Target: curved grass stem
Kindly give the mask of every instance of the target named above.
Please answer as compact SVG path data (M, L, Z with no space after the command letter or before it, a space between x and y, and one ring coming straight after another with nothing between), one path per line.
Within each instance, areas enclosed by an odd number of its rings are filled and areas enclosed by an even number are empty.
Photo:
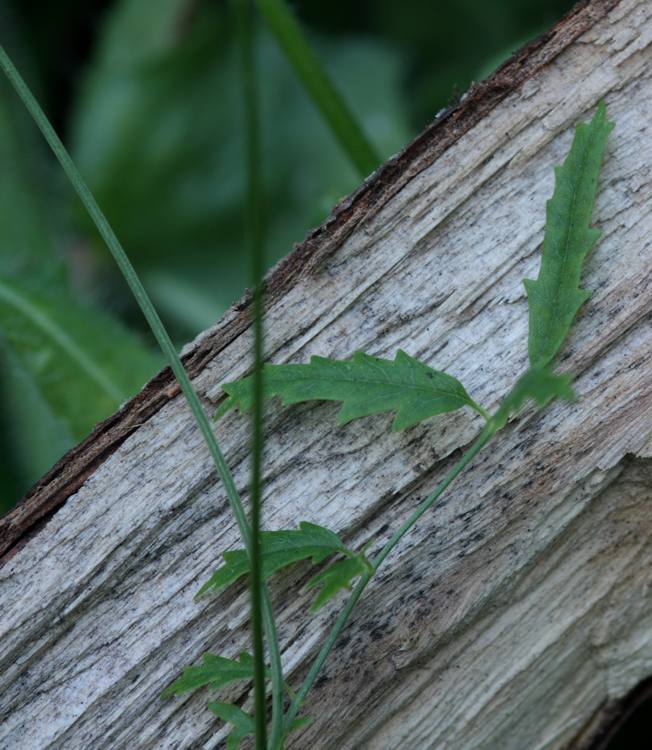
M260 750L267 747L267 713L265 688L266 684L262 616L264 590L260 534L261 528L262 469L264 449L263 414L264 395L263 390L264 367L263 291L265 227L264 210L264 191L262 175L262 152L259 128L258 93L258 69L254 43L253 0L234 0L241 53L241 63L244 98L247 178L246 231L251 257L251 283L253 290L253 387L251 477L251 511L252 547L250 585L251 593L251 618L254 663L255 747ZM272 722L270 748L282 742L283 724L283 693L282 670L280 666L272 674ZM280 651L275 629L267 632L267 639L276 638L271 650L278 654Z
M370 580L403 537L432 506L450 485L497 432L494 420L489 420L480 434L469 449L451 469L434 491L423 501L403 524L398 528L372 561L373 570L364 574L354 588L344 608L340 613L314 661L304 681L292 702L285 717L286 731L291 726L301 706L348 620L350 615Z
M236 519L244 544L250 557L252 548L251 531L241 500L230 471L197 394L194 389L172 342L133 266L71 158L49 121L2 46L0 44L0 66L33 119L59 162L109 250L125 279L182 390L210 453L218 473L224 485L231 509ZM283 680L277 634L268 594L264 586L262 607L264 624L269 648L273 684L280 686L281 702Z
M362 178L366 177L377 168L381 160L343 98L325 71L304 35L301 28L285 0L257 0L258 7L272 33L319 111L347 156Z

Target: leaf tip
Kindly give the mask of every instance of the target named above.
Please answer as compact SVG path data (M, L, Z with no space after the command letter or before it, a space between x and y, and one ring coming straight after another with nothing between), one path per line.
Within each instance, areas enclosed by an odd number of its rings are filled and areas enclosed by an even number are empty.
M396 415L391 425L391 432L400 432L406 429L411 426L411 425L404 421L400 416L401 415Z
M227 397L224 400L218 407L214 413L213 420L218 420L221 418L233 408L235 407L237 402L233 395L226 390L226 386L231 384L226 383L221 386Z
M208 581L201 586L201 587L193 597L194 601L199 601L205 597L206 593L210 590L211 586L210 580Z
M594 113L593 121L599 124L603 124L607 128L607 133L611 132L615 126L615 122L607 119L607 110L605 100L601 99L598 104L595 114Z

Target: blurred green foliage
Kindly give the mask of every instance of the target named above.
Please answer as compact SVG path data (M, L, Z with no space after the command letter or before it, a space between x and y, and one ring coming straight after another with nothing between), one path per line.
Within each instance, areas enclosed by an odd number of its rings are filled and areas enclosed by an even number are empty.
M241 96L229 3L212 0L117 0L110 2L0 0L0 38L58 127L81 170L143 278L167 325L180 345L214 321L242 292L247 274L242 225L244 174ZM136 308L106 252L5 80L0 83L0 511L8 508L62 453L145 382L160 365ZM397 151L474 79L486 75L518 46L547 27L573 4L568 0L358 0L357 4L312 0L294 3L316 51L383 158ZM268 204L268 256L270 263L283 255L326 215L335 201L353 189L359 181L268 33L261 28L258 40L262 74L262 124Z
M248 272L243 247L244 162L238 58L230 16L214 4L201 5L191 18L186 18L182 45L178 44L179 18L187 0L167 0L159 5L156 26L148 25L151 9L140 0L128 0L119 5L107 25L92 68L88 70L75 103L70 138L75 159L135 263L142 269L143 279L161 313L181 339L209 325L241 293ZM269 223L268 248L270 261L280 257L327 213L333 201L355 188L357 177L312 106L272 39L262 32L260 42L262 110ZM408 137L398 94L398 59L374 42L347 41L325 47L322 57L385 156L400 147Z

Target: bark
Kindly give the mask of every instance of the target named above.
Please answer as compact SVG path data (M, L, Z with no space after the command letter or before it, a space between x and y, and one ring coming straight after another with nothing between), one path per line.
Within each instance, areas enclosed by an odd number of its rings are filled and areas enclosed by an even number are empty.
M288 743L290 748L506 748L595 748L627 705L624 697L652 675L652 368L652 280L648 271L652 260L652 82L649 71L652 6L643 0L585 2L447 111L401 154L378 170L270 274L267 304L267 355L274 362L305 362L313 353L344 358L359 349L389 357L399 348L460 378L476 401L492 409L526 366L527 310L522 278L535 277L553 171L569 148L574 124L604 98L616 128L610 137L594 221L604 234L587 263L583 286L593 290L562 356L562 370L574 372L580 401L518 416L419 524L373 580L304 709L316 720ZM238 546L237 531L201 437L170 373L165 371L58 464L0 524L0 671L0 746L11 748L187 748L220 746L219 722L205 708L208 692L161 701L162 688L207 650L231 657L248 647L246 590L240 587L199 603L192 598L227 549ZM287 528L307 519L338 531L349 546L377 548L444 474L479 431L479 419L466 411L428 421L402 433L389 433L390 417L367 418L336 429L336 406L321 404L283 409L274 402L269 410L264 514L268 528ZM186 349L185 362L209 412L220 401L220 383L244 375L249 365L248 297ZM310 617L303 585L312 571L299 565L271 585L289 682L297 687L338 607ZM240 490L246 493L248 468L247 421L232 413L215 426ZM223 695L246 701L246 691L237 686Z

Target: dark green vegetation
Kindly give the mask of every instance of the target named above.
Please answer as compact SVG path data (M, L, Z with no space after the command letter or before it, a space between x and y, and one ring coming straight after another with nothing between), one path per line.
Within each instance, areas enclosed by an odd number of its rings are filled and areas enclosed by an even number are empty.
M42 3L35 0L0 0L0 39L51 116L101 206L131 256L176 342L181 343L215 320L248 283L241 225L246 185L239 68L232 20L226 2L164 0L153 18L150 4L139 0ZM140 387L162 364L133 300L107 256L98 237L7 84L0 82L0 508L6 509L73 444ZM474 79L480 79L523 42L540 32L572 5L568 0L448 0L441 2L374 0L340 4L316 0L301 4L301 17L317 52L382 159L399 149ZM354 188L360 180L267 31L261 33L257 44L261 61L262 129L268 202L268 260L279 258L331 209L333 202Z

